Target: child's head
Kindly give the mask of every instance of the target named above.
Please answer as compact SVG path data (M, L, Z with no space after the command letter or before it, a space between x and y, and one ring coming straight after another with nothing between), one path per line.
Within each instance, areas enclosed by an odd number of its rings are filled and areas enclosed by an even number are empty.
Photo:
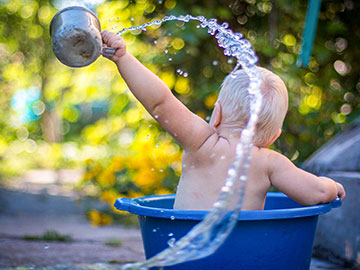
M260 111L258 122L256 128L256 134L254 138L254 145L261 147L268 145L278 135L283 123L288 107L288 96L286 86L279 76L264 68L257 67L262 79L261 88L263 97L262 108ZM240 131L246 126L249 116L251 95L248 92L249 78L244 70L239 70L234 73L237 76L229 75L224 80L217 102L221 103L222 111L222 124L233 127L236 131Z

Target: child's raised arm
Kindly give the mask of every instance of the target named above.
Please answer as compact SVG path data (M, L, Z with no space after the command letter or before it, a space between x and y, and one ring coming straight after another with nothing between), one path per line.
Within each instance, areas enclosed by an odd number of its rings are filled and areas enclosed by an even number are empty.
M134 95L142 104L146 109L161 125L169 133L183 146L184 150L196 150L215 132L213 128L201 118L194 114L176 98L166 84L130 54L126 52L126 46L124 41L119 35L106 31L102 31L102 38L105 45L116 49L114 56L108 58L115 62L121 75Z
M343 186L329 178L325 177L318 177L314 175L296 167L288 158L272 150L268 161L270 165L270 180L272 185L282 192L286 194L297 202L303 205L313 205L321 203L327 203L333 201L338 196L343 200L345 197L345 192Z

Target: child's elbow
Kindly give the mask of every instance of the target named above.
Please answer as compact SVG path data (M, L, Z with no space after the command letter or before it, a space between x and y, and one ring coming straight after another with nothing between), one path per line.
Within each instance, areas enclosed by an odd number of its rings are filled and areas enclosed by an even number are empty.
M318 203L327 203L332 201L336 199L338 194L338 190L337 185L335 181L329 178L320 176L319 179L324 182L321 183L323 184L320 190L320 202Z
M308 206L320 204L328 203L336 199L337 195L338 194L331 189L325 188L321 188L323 189L315 190L313 191L311 195L307 197L307 199L300 202L300 204L305 205L303 206Z
M325 189L321 191L320 192L317 204L326 203L328 203L336 199L337 195L337 192L332 189Z

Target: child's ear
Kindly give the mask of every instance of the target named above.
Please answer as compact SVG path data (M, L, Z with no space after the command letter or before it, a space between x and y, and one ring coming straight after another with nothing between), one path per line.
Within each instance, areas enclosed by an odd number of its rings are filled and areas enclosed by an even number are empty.
M216 101L211 117L210 122L209 124L215 128L217 128L220 124L222 120L222 111L221 104L217 102Z
M265 148L269 146L275 142L281 134L282 132L283 131L279 128L278 132L276 134L273 138L265 147Z

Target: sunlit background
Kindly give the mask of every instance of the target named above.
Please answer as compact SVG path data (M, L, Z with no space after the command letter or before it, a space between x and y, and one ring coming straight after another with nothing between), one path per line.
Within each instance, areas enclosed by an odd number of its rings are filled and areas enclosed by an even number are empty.
M77 186L85 195L97 197L109 203L109 211L90 210L89 216L95 224L107 224L113 220L112 205L117 197L137 197L142 195L174 193L181 170L181 148L148 114L134 98L119 75L114 64L100 57L96 62L87 67L75 69L63 65L54 57L49 31L49 23L57 11L69 5L83 5L96 12L104 29L117 32L123 28L161 18L166 15L190 14L216 18L220 22L227 21L233 30L244 34L251 42L259 58L259 64L272 70L284 79L289 90L290 104L282 135L273 148L287 155L298 165L349 123L359 116L360 69L359 58L360 31L358 27L359 4L355 1L323 1L312 57L308 68L300 68L295 65L300 49L306 10L306 1L293 1L290 6L287 1L254 0L240 1L211 0L207 1L173 0L88 1L0 0L0 7L0 106L0 156L0 181L5 182L32 169L79 169L83 174ZM194 112L205 119L209 119L221 82L234 66L234 59L224 57L215 40L205 30L196 28L197 23L169 22L160 27L156 26L140 31L124 34L128 50L163 80L178 98Z

